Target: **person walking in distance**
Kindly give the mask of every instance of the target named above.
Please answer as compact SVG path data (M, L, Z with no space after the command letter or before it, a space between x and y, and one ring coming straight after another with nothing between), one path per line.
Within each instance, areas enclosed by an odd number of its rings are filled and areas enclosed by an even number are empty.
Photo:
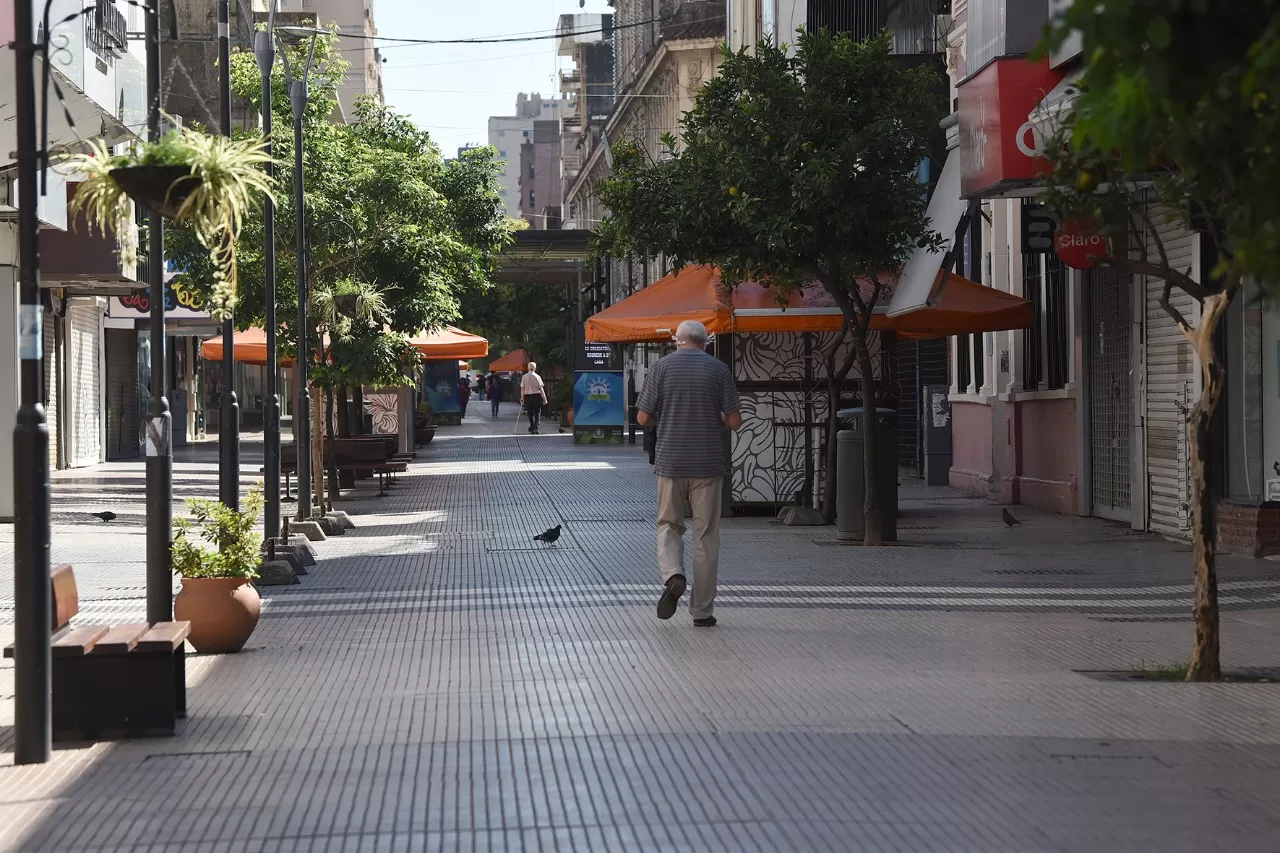
M460 414L461 418L465 419L469 400L472 392L470 383L467 377L464 376L460 378L458 386L458 396L460 407Z
M723 430L737 430L741 425L739 396L728 367L705 351L709 333L702 323L685 320L676 330L677 349L650 368L638 400L638 420L647 430L657 429L654 463L658 482L657 553L663 588L657 607L658 619L669 619L675 612L686 587L683 538L686 514L693 516L693 588L689 610L697 628L716 625L713 607L716 594L723 477L729 472Z
M528 431L532 434L539 434L541 408L546 404L547 400L543 381L536 371L537 363L531 360L528 364L528 371L522 376L520 384L520 395L522 408L527 411L529 419L529 426Z
M501 399L501 381L496 374L490 374L487 379L487 391L491 407L491 415L492 419L498 419Z

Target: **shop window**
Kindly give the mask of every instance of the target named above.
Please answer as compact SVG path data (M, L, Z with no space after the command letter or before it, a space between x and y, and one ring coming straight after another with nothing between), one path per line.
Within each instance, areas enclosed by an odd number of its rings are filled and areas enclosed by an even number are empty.
M956 387L959 393L967 393L970 385L972 361L971 350L971 334L957 335L957 355L956 359L957 373Z
M1280 312L1259 302L1256 286L1247 285L1228 309L1224 339L1226 354L1226 414L1221 427L1225 434L1221 443L1226 452L1227 472L1226 493L1232 501L1254 504L1269 499L1268 481L1280 481L1280 437L1267 435L1267 415L1274 421L1278 410L1275 402L1280 396L1274 389L1280 386ZM1268 387L1272 389L1271 400L1266 393ZM1270 425L1270 432L1276 433L1275 425ZM1270 360L1264 357L1267 352L1272 353Z

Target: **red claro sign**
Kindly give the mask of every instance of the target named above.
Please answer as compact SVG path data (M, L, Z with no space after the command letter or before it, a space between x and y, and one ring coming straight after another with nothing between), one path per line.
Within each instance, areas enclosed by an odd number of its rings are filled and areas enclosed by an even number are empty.
M1076 220L1062 223L1057 229L1054 238L1055 250L1060 259L1068 266L1081 270L1091 269L1097 265L1098 260L1107 254L1107 239L1097 233L1095 223Z

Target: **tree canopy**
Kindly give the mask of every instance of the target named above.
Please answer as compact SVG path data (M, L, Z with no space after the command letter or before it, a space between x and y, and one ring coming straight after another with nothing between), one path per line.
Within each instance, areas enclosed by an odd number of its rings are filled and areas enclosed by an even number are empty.
M492 148L473 149L447 164L428 135L405 117L368 98L359 101L352 124L332 124L338 84L345 78L347 64L336 48L336 36L320 38L310 81L311 100L303 120L305 226L311 258L309 286L318 288L351 278L375 287L384 297L388 330L408 334L457 320L460 290L488 288L496 272L499 253L509 238L497 190L498 168ZM276 255L277 317L285 330L296 313L295 218L293 200L293 122L282 63L278 61L273 74L273 141L277 158ZM241 329L265 322L263 227L260 217L246 223L239 240L240 288L236 322ZM207 265L190 234L174 229L168 243L168 255L195 285L208 279ZM238 51L231 59L233 93L261 109L261 77L252 53ZM287 48L296 73L303 59L296 48ZM297 339L287 331L281 342Z

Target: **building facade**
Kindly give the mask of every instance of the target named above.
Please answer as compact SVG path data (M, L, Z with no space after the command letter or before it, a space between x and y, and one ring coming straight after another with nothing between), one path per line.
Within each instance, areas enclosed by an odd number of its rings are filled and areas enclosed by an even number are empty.
M499 176L499 193L509 216L516 218L524 217L524 208L527 203L527 191L522 198L522 176L529 172L521 170L522 146L534 144L534 124L539 121L556 123L558 129L563 103L559 98L544 98L538 93L527 94L522 92L517 97L515 114L510 116L491 116L488 121L488 144L497 150L502 171ZM534 189L534 204L538 201L536 189Z
M576 182L588 154L598 142L611 113L615 95L613 32L614 15L609 14L561 15L557 28L559 35L557 53L568 65L560 72L560 91L566 103L561 119L561 202L567 199ZM580 210L563 203L563 228L592 228L596 221L583 221Z

